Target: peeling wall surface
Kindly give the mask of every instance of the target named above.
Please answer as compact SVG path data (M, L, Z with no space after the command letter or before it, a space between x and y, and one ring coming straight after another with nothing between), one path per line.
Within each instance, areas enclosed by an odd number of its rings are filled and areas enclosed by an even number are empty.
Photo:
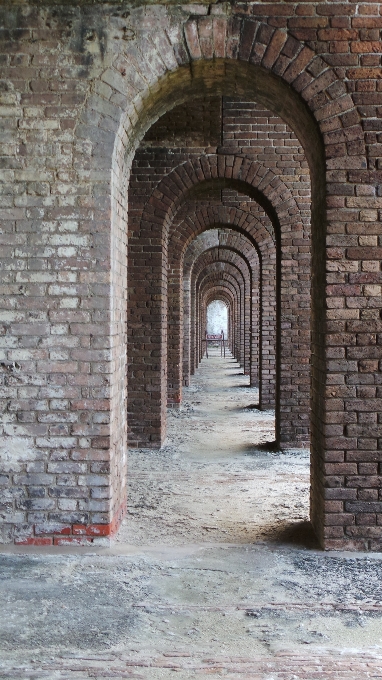
M375 2L176 3L14 2L0 6L1 227L0 402L2 413L0 449L1 542L37 545L103 544L116 532L125 511L128 446L160 447L165 437L167 404L181 403L182 388L200 360L208 303L222 299L230 311L229 345L254 386L259 383L261 407L276 407L276 437L281 448L311 445L311 521L322 546L328 549L382 550L381 369L381 211L381 6Z

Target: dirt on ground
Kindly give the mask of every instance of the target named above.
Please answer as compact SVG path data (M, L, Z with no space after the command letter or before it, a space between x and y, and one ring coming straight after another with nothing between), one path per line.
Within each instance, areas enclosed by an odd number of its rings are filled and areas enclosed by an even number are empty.
M244 680L314 680L382 678L382 554L323 553L317 546L308 521L309 495L309 451L301 450L277 451L274 441L274 413L258 409L258 395L231 356L223 360L217 353L204 361L185 392L182 408L168 412L168 437L162 450L134 450L130 452L128 515L112 547L103 549L42 549L28 552L4 547L0 556L0 678L55 678L59 680L101 678L189 679L205 675Z
M308 521L309 505L309 452L303 448L284 452L275 450L274 412L258 410L258 390L249 387L249 378L245 376L233 358L221 359L219 351L210 352L210 358L203 361L202 368L194 378L191 387L185 389L181 410L170 410L168 416L168 436L162 450L135 450L130 452L129 475L130 488L128 509L129 517L118 536L118 542L129 542L133 536L135 545L147 545L159 543L169 545L188 545L193 542L249 543L263 539L268 540L287 533Z

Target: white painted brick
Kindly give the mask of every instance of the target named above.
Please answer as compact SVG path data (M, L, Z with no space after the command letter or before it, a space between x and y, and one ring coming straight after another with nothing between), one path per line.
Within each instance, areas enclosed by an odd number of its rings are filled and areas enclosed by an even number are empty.
M85 235L65 234L56 234L50 237L49 242L52 245L61 246L65 245L72 246L83 246L85 247L90 245L90 237Z
M20 117L24 114L22 108L14 106L10 106L0 105L0 116L3 117L9 118L16 117Z
M66 299L64 298L59 301L59 307L63 309L73 309L78 308L78 307L80 303L80 298L76 297Z
M53 119L37 119L30 118L32 119L23 119L19 121L19 126L21 130L57 130L60 126L59 120Z

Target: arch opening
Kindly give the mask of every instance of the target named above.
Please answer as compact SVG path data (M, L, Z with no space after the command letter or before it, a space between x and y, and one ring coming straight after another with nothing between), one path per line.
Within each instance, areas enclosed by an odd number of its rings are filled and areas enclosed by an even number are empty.
M165 438L167 402L181 403L183 387L201 361L200 335L208 303L221 297L229 310L231 347L254 388L257 379L261 406L275 402L279 448L303 447L311 436L312 517L324 546L375 549L381 546L378 466L380 406L379 389L380 210L378 162L372 143L378 133L372 121L374 110L360 104L366 94L359 69L340 70L331 65L345 57L325 51L325 39L304 44L286 14L279 29L271 17L256 18L259 7L245 15L243 6L217 3L202 16L165 6L134 12L131 40L124 40L119 29L123 13L98 10L102 35L84 43L81 7L67 37L59 25L64 16L54 19L59 62L65 52L68 61L56 93L45 77L52 53L42 64L40 38L46 34L46 14L20 13L17 19L37 35L26 61L37 67L31 95L31 70L18 74L17 57L8 56L6 78L10 85L14 142L6 148L5 239L14 260L3 265L7 283L4 310L4 456L14 447L22 450L21 480L11 470L6 482L14 490L20 480L20 495L10 497L6 540L16 541L27 525L27 540L59 544L59 521L69 538L113 534L126 507L127 446L159 448ZM36 490L28 471L35 457L41 470L56 475ZM41 90L49 93L51 123L38 123ZM39 143L48 137L51 142L39 163L41 184L32 169ZM64 475L72 468L73 498L66 498ZM351 58L362 66L365 56L356 50ZM54 106L55 100L67 103L64 111ZM162 16L153 29L152 16ZM348 22L370 21L347 17Z
M273 338L259 360L265 366L279 357L272 370L279 374L275 384L279 440L282 446L307 444L309 437L307 421L309 405L309 379L301 374L309 372L308 361L286 356L292 346L291 339L301 348L301 344L309 345L309 318L310 298L306 283L310 278L310 223L307 203L310 198L310 180L303 151L293 134L278 117L277 122L283 125L283 134L288 136L288 143L296 146L294 158L304 177L305 197L299 201L292 195L291 186L296 179L283 181L283 172L274 173L254 150L236 154L238 147L218 149L200 157L200 148L189 148L181 164L177 166L179 149L166 157L165 164L172 163L173 170L157 183L142 214L139 230L151 224L162 225L161 238L163 242L163 269L169 272L169 289L164 282L161 315L166 315L171 308L171 333L182 328L182 304L174 302L172 287L183 275L180 262L185 248L193 238L207 228L227 222L232 227L251 237L255 245L260 239L265 252L268 248L266 267L262 261L264 293L273 287L274 309L269 318L269 310L264 310L261 327L263 335L273 325ZM282 407L282 397L287 402L293 389L290 382L297 376L300 386L294 408L295 423L282 423L288 410ZM171 375L170 385L175 394L174 402L181 400L182 362L174 358L179 374L174 381ZM154 147L151 138L148 147L142 145L142 162L146 164L148 156L166 153L162 147ZM285 326L290 325L289 339L280 337L281 320L280 309L287 320ZM237 109L242 105L238 100L226 98L222 105L228 109L233 106ZM280 371L289 360L287 381L281 379ZM164 360L162 387L165 398L167 365ZM223 132L229 140L228 125L228 114L222 122ZM155 217L161 201L163 206L161 217ZM281 249L286 254L291 247L293 252L282 260ZM194 187L202 195L197 199L192 195ZM259 191L264 197L263 206L258 204ZM291 297L291 275L296 283ZM171 336L163 340L165 344L174 342ZM276 149L281 165L284 156ZM269 220L274 213L277 218L276 223ZM270 202L273 210L264 210ZM253 225L257 218L259 225L258 230ZM173 339L179 346L183 339ZM279 269L285 260L284 273ZM291 376L293 361L295 376ZM189 178L188 186L184 179L185 175ZM279 359L283 352L283 363ZM272 379L268 371L268 382ZM267 372L263 369L262 378ZM162 247L158 239L158 248Z
M288 93L281 108L288 120L297 112L294 128L299 130L299 139L310 138L309 149L304 149L307 153L307 160L312 171L311 182L313 245L313 256L316 262L315 273L312 278L313 292L313 320L316 330L313 336L316 341L320 339L320 330L316 331L322 322L323 296L319 294L322 289L323 273L322 266L324 262L323 251L324 244L323 240L325 221L325 203L323 197L325 182L323 155L323 147L317 124L301 98L288 86L284 84L280 86L281 79L272 77L272 89L271 101L274 111L274 97L287 87ZM152 182L152 201L149 211L144 214L140 222L133 216L132 236L143 228L142 236L152 239L154 230L161 230L160 239L164 238L162 251L154 256L164 272L168 270L168 242L167 238L173 221L180 206L187 197L187 192L191 184L196 184L195 176L201 169L205 180L209 179L202 164L207 157L207 166L212 154L202 155L198 154L200 161L194 165L194 169L190 168L190 161L181 164L182 170L163 193L157 181ZM239 167L235 167L235 160L231 163L226 159L220 164L219 157L223 156L222 149L214 149L217 158L216 169L209 177L216 171L216 176L225 180L230 179L236 173L234 180L237 186L228 188L226 181L220 188L221 196L232 188L236 188L236 193L240 194L242 189L240 172L248 175L248 171L252 172L251 183L256 189L250 197L261 208L266 209L268 217L272 214L271 206L275 211L280 222L280 214L282 218L282 227L287 231L288 224L293 212L290 202L290 196L280 191L280 184L272 173L266 172L254 179L254 175L259 171L248 168L248 164L243 158L244 154L238 154L243 159L239 163ZM150 351L151 356L160 357L160 385L156 384L154 398L157 404L166 402L167 374L167 367L165 358L167 350L167 336L159 320L167 319L168 308L167 283L163 278L162 284L156 304L152 305L153 299L147 300L146 307L150 308L149 313L153 319L157 315L158 321L153 335L156 339L156 348L152 345ZM218 76L215 71L219 64L207 64L204 70L202 65L196 67L193 71L192 78L194 87L199 77L210 79L207 87L197 91L205 91L208 95L220 93L222 85L230 69L229 64L225 64ZM265 101L270 92L264 93L255 78L251 81L247 76L244 83L235 76L236 80L235 86L228 83L223 91L223 96L227 96L227 90L237 95L239 87L241 97L251 89L251 94L255 100L258 93L260 101ZM162 110L157 109L150 104L150 117L158 119L159 115L167 110L172 110L182 101L187 101L193 91L190 87L185 89L181 97L178 93L171 103L164 104L166 97L162 100ZM165 409L161 406L160 413L156 412L154 417L156 424L156 435L151 428L150 445L159 446L163 440L166 420ZM298 445L306 444L308 437L308 416L306 420L300 422ZM300 332L300 336L307 344L310 340L310 332L309 323L303 323ZM320 398L321 390L319 375L313 393L313 405ZM314 353L316 364L322 354L323 344L317 341ZM296 429L293 434L283 429L286 438L284 443L285 447L296 433ZM280 265L276 263L276 274L281 287L283 278L279 271ZM265 195L269 201L258 202L259 196L258 190ZM137 258L132 260L129 270L136 270ZM281 322L280 307L280 294L277 299L278 308L277 313ZM305 273L304 286L306 290L310 275ZM132 328L137 328L140 324L138 319L133 319ZM294 106L289 107L285 114L284 107L288 103L294 102ZM279 346L278 357L279 366L283 364ZM305 390L305 400L309 400L309 386ZM169 75L168 85L170 92L173 75ZM244 66L244 70L253 73L252 66ZM295 403L294 407L304 416L299 404ZM142 446L142 441L139 437L135 439L136 445ZM236 69L242 69L241 63L233 68L237 76ZM280 342L280 332L276 337L276 344ZM141 131L141 134L149 128L148 123ZM280 395L276 394L276 401L280 402ZM153 312L153 307L158 308L158 312ZM129 442L134 445L134 436ZM304 302L299 309L304 309ZM282 414L288 409L281 409ZM179 320L183 313L181 309ZM301 368L306 369L303 363ZM265 77L265 71L261 74ZM142 272L143 278L146 273ZM312 139L316 140L313 144Z
M228 336L228 306L221 300L217 298L207 304L207 321L206 330L208 334L218 334L223 333L226 339Z
M277 408L277 444L285 448L307 446L309 437L310 295L306 283L310 278L310 210L311 186L308 161L299 140L285 121L257 101L246 101L241 97L220 96L213 92L184 106L173 106L148 130L135 155L130 182L132 225L130 241L130 271L137 272L137 261L150 263L142 273L147 291L149 278L161 298L147 297L146 307L151 308L151 347L145 355L151 358L151 374L156 376L146 410L150 427L139 418L138 446L160 447L165 435L167 405L179 407L182 399L182 387L188 385L204 354L204 335L207 322L207 299L223 290L228 297L231 316L230 341L235 356L253 386L260 385L260 404L262 408ZM132 338L132 349L142 346L143 336ZM134 380L135 365L132 360L129 381ZM204 111L204 117L196 115L198 109ZM137 429L133 427L133 439L137 439ZM301 189L300 194L294 190L298 182ZM130 290L135 290L132 276Z

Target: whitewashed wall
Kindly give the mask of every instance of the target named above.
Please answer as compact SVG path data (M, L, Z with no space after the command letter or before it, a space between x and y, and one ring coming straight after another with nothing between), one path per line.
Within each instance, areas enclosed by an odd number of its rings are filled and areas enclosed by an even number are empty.
M207 332L215 334L220 333L222 329L226 338L228 335L228 317L227 308L225 304L220 300L215 300L210 303L207 309Z

